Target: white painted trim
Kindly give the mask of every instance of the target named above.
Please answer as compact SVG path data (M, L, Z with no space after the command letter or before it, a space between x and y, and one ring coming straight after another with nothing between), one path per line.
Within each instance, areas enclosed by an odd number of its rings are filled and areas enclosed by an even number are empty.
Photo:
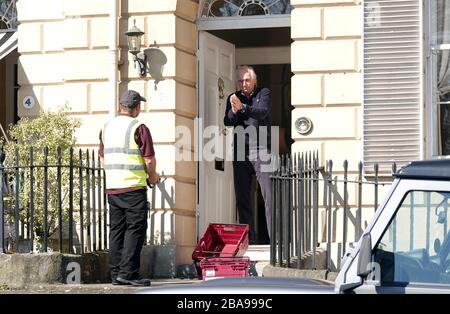
M430 158L434 155L436 142L435 137L433 134L433 122L432 97L432 82L431 75L432 71L431 56L432 51L427 48L430 47L430 40L429 36L431 28L431 21L429 17L431 10L431 6L429 1L424 2L425 8L424 22L425 26L424 31L424 37L426 53L425 58L425 74L426 78L424 88L425 86L425 105L426 117L424 123L426 125L425 144L426 142L425 151L425 158Z
M201 43L204 36L204 32L200 31L198 33L197 70L198 84L197 88L198 110L198 118L195 125L196 131L195 144L195 148L197 151L198 173L197 184L198 194L196 218L196 230L197 242L201 236L200 223L200 215L204 212L205 208L205 165L202 156L203 144L202 139L203 125L203 121L205 114L205 110L204 106L205 100L204 94L205 82L205 76L204 71L200 71L201 65L204 61L203 57L204 49Z
M233 17L225 17L210 19L197 19L197 26L198 30L212 30L235 29L241 29L264 28L287 27L291 27L291 15L285 14L278 15L249 16L241 17L243 16Z
M275 47L262 47L240 48L236 48L236 65L253 64L251 65L262 64L287 64L291 63L291 51L290 46L279 46Z
M438 133L439 120L436 108L434 107L433 96L434 86L433 79L434 75L433 68L433 54L437 53L440 49L448 49L447 45L443 45L431 46L430 42L431 30L431 2L427 0L424 4L425 6L424 23L425 27L423 31L424 33L425 48L426 55L423 56L425 72L425 83L423 86L425 87L424 96L425 107L424 111L424 121L426 133L425 134L425 158L427 159L439 156L439 131Z
M359 48L361 48L358 55L361 72L361 78L362 80L360 98L360 108L359 113L358 122L357 122L359 130L358 130L361 135L359 143L358 160L364 160L364 143L365 139L364 122L364 109L365 105L364 96L364 79L365 75L364 71L365 65L364 57L365 45L365 39L364 8L362 8L362 12L360 15L360 22L361 27L360 29L361 39Z
M118 93L117 89L118 75L117 63L118 65L118 41L117 37L118 29L118 9L119 7L118 0L113 0L110 2L109 13L109 48L108 52L109 58L109 83L108 81L109 89L109 100L108 109L110 117L115 117L117 114L117 105Z

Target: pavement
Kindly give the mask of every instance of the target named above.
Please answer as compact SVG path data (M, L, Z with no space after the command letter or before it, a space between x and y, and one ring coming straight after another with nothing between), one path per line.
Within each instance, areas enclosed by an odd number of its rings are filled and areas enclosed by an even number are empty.
M127 286L113 285L110 283L99 283L97 284L40 284L25 286L18 288L10 288L4 284L0 286L0 294L132 294L137 292L142 289L147 289L150 287L141 287ZM159 287L171 285L190 285L202 282L200 279L181 279L175 278L173 279L151 279L151 287Z
M331 272L327 270L321 269L323 270L317 269L301 269L281 267L273 266L269 264L263 268L262 276L266 277L289 278L300 278L321 280L333 284L337 276L338 272Z
M148 289L148 287L140 287L113 285L109 283L97 283L95 284L43 284L29 285L18 288L11 288L6 285L0 285L0 294L133 294L143 289ZM268 277L289 278L305 278L325 281L329 283L333 283L336 277L337 273L324 270L303 270L273 266L266 263L261 263L261 267L255 266L260 276ZM173 285L193 285L203 282L199 279L190 279L172 278L170 279L151 279L151 287L159 287Z

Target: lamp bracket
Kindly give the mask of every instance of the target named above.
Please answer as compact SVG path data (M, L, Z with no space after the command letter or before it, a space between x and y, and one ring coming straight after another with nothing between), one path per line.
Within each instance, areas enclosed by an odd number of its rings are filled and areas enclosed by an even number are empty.
M147 57L145 53L143 52L139 52L141 53L136 54L134 60L136 66L136 62L138 63L139 69L139 76L141 77L145 77L147 72Z

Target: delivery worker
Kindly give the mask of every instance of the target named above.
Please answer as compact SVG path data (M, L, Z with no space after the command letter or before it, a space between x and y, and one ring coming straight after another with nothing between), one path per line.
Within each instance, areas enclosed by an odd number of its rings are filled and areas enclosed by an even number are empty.
M136 119L140 113L140 103L147 100L134 90L128 90L121 95L119 115L106 123L101 133L99 152L106 174L106 192L110 209L109 262L111 273L112 284L117 285L150 286L150 280L139 277L140 253L144 242L147 226L147 185L155 185L159 180L159 175L156 171L156 161L152 138L148 127Z

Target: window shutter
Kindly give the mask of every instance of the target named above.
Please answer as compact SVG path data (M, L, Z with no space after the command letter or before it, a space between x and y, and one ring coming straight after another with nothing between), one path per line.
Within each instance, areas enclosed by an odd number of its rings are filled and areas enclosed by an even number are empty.
M381 172L389 174L394 161L399 167L412 160L421 159L421 105L422 101L421 84L421 76L422 62L421 58L422 44L421 34L422 10L420 0L369 0L364 2L364 70L363 129L363 155L366 174L373 173L373 163L379 163Z

